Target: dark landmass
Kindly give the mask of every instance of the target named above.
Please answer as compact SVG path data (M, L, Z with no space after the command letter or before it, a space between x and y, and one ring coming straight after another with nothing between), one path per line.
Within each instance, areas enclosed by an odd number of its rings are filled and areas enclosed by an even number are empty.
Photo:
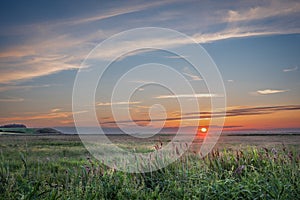
M51 128L39 128L41 129L36 129L36 134L63 134L63 133L55 129Z
M0 135L53 135L64 134L59 131L55 129L51 128L0 128Z
M28 128L23 124L6 124L8 125L4 125L0 126L0 128Z
M23 124L8 124L0 126L0 135L52 135L63 134L63 133L55 129L51 128L27 128L27 126Z

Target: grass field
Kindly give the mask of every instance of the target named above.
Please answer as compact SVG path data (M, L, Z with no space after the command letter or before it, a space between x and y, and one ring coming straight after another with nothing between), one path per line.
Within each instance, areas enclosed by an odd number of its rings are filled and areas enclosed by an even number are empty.
M300 178L299 136L231 136L221 137L215 149L207 156L203 158L193 151L187 154L174 163L165 168L155 172L131 174L117 171L104 165L100 162L92 158L82 144L79 138L75 135L37 136L1 135L0 140L1 153L0 158L0 199L7 199L300 199ZM121 136L113 136L112 140L124 148L134 148L138 151L154 151L153 145L159 141L154 139L148 143L131 141ZM166 137L159 137L164 143L170 140Z

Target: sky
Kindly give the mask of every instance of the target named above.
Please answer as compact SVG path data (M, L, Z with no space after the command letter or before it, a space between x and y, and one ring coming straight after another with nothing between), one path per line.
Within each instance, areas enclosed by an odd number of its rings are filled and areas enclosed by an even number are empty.
M211 119L222 117L223 111L211 112L211 98L226 98L226 113L224 129L229 130L252 129L300 128L300 1L294 1L219 1L65 1L4 1L0 5L0 124L23 123L30 127L45 127L74 126L73 114L87 113L91 107L95 108L101 127L115 128L118 122L124 126L131 126L134 122L140 126L176 128L181 125L187 127L195 125L195 120L202 126L218 126L211 123ZM117 44L109 49L97 49L98 54L89 53L99 44L108 38L123 31L144 27L159 27L178 31L192 38L197 44L201 45L216 65L221 75L226 92L225 96L209 93L205 80L184 58L165 51L146 49L123 55L113 62L98 84L93 105L82 105L82 110L72 111L72 93L77 71L92 70L91 65L82 65L89 54L95 67L119 54L121 50L129 50L124 44ZM182 87L174 76L156 71L155 66L148 66L135 77L128 81L128 85L144 83L143 87L138 88L128 101L111 101L113 88L123 75L138 65L154 62L170 66L192 84L195 94L181 92L174 94L167 88L151 83L153 77L162 80L169 80L174 88ZM174 46L178 49L188 48L190 44L180 40L169 40L157 34L153 40L148 40L142 36L136 43L145 44L154 43L163 49ZM178 97L186 102L196 98L200 108L181 112ZM118 115L116 120L110 105L115 105ZM133 122L124 114L127 107ZM91 126L87 118L84 125Z

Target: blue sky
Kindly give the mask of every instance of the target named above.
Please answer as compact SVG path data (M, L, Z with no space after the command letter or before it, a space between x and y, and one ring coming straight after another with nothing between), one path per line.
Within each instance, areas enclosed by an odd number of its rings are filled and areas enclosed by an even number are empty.
M150 26L168 28L181 32L191 37L204 47L219 68L226 88L228 111L241 107L253 108L267 106L296 106L293 110L287 110L276 111L276 116L269 120L271 111L256 118L252 114L253 120L247 124L243 116L230 118L226 121L228 125L250 128L256 127L269 128L292 127L300 127L299 120L300 78L300 3L296 1L238 1L233 3L229 1L129 1L86 1L60 1L1 1L0 14L0 123L24 123L30 126L72 126L72 92L75 76L83 60L96 45L114 34L130 29ZM127 66L136 62L147 62L146 56L159 58L152 52L146 52L131 56L126 62ZM197 79L193 73L185 71L181 61L167 58L164 62L175 67L182 67L182 71L187 78L193 79L192 74ZM124 60L119 62L108 76L108 80L124 71ZM135 98L141 98L160 93L155 89L149 88L150 93ZM190 82L201 90L202 84L200 80L194 80ZM107 101L107 96L99 91L99 100ZM257 120L267 119L265 125L257 123ZM170 108L168 112L176 112L176 108ZM100 109L110 112L108 108L104 107ZM109 57L109 51L102 54ZM286 124L277 124L283 120ZM111 90L108 85L104 90ZM136 118L143 118L139 114ZM144 104L150 105L151 101Z

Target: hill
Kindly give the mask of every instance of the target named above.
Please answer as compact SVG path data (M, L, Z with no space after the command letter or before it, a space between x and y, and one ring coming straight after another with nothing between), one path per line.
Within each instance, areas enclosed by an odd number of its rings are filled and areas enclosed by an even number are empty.
M23 135L21 134L28 135L53 135L62 134L61 132L55 129L51 128L28 128L10 127L10 128L2 126L1 128L0 126L0 135L4 135L2 134L9 135Z
M0 128L28 128L23 124L6 124L8 125L4 125L0 126Z

